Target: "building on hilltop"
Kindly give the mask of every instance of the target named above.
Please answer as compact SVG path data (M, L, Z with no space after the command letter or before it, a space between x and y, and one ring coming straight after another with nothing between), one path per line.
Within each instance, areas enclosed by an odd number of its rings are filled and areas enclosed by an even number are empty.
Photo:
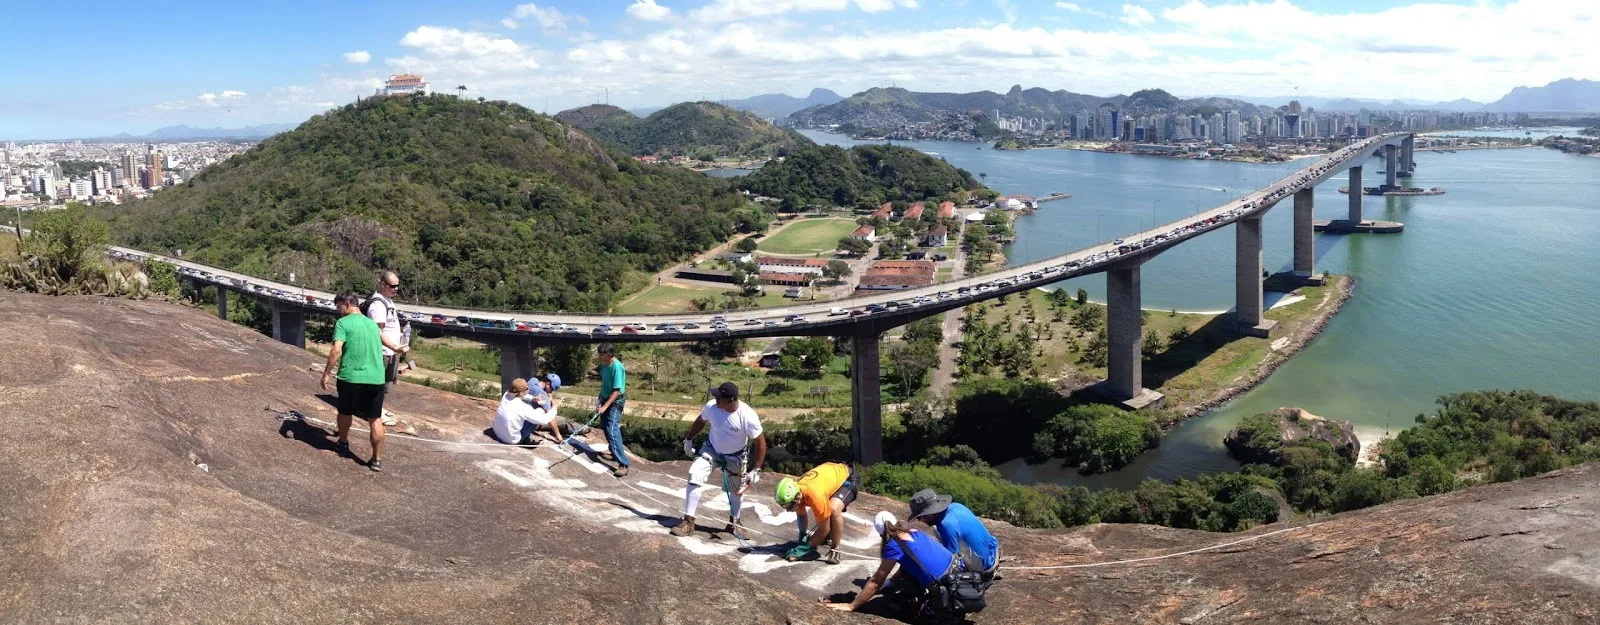
M420 74L396 74L390 76L383 87L382 95L403 95L416 93L428 94L429 85Z

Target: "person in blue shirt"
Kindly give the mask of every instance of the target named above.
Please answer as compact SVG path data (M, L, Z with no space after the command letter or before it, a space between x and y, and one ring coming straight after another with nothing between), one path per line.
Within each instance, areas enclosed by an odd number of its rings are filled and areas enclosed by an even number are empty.
M897 521L891 512L879 512L873 521L874 527L883 540L880 565L852 601L825 603L828 608L844 611L857 611L885 587L893 573L895 590L889 592L903 599L915 599L918 603L913 607L919 615L924 609L927 596L926 590L941 579L957 570L959 562L955 555L944 547L933 537Z
M998 568L999 554L999 543L975 515L964 505L953 502L951 497L938 495L933 489L924 489L914 494L909 503L911 516L936 529L943 546L954 553L960 554L967 570L981 573L985 582L992 580Z

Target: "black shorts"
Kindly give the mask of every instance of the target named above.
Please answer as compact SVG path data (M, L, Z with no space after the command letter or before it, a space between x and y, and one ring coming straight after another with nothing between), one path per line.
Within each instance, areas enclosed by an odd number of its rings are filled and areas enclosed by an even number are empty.
M829 499L839 499L843 505L847 506L857 499L860 481L855 470L854 466L852 466L845 482L833 494Z
M352 415L370 422L381 418L387 386L383 384L361 384L338 380L336 385L338 396L338 413L342 415Z

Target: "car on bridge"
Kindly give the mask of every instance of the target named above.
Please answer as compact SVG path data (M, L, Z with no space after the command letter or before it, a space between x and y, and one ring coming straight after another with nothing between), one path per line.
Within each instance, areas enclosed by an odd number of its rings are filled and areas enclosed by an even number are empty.
M599 334L606 334L612 332L612 327L608 324L601 324L596 326L592 329L592 333Z

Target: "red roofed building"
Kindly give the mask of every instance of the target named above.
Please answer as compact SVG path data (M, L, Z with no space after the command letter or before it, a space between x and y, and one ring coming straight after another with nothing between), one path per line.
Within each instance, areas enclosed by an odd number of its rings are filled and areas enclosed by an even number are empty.
M824 259L812 258L797 258L762 256L755 259L758 269L763 275L769 273L808 274L820 275L828 261Z
M814 279L814 275L803 273L767 272L763 272L759 274L759 279L762 283L781 286L809 286Z
M873 242L876 240L875 229L873 225L862 225L850 235L853 238L869 242Z
M955 205L949 201L944 201L938 206L937 217L941 219L950 218L954 217L955 213Z
M925 209L925 204L922 202L917 202L907 209L903 215L904 220L920 219Z
M879 209L872 214L872 217L886 220L890 218L892 214L892 202L886 202L881 205Z

